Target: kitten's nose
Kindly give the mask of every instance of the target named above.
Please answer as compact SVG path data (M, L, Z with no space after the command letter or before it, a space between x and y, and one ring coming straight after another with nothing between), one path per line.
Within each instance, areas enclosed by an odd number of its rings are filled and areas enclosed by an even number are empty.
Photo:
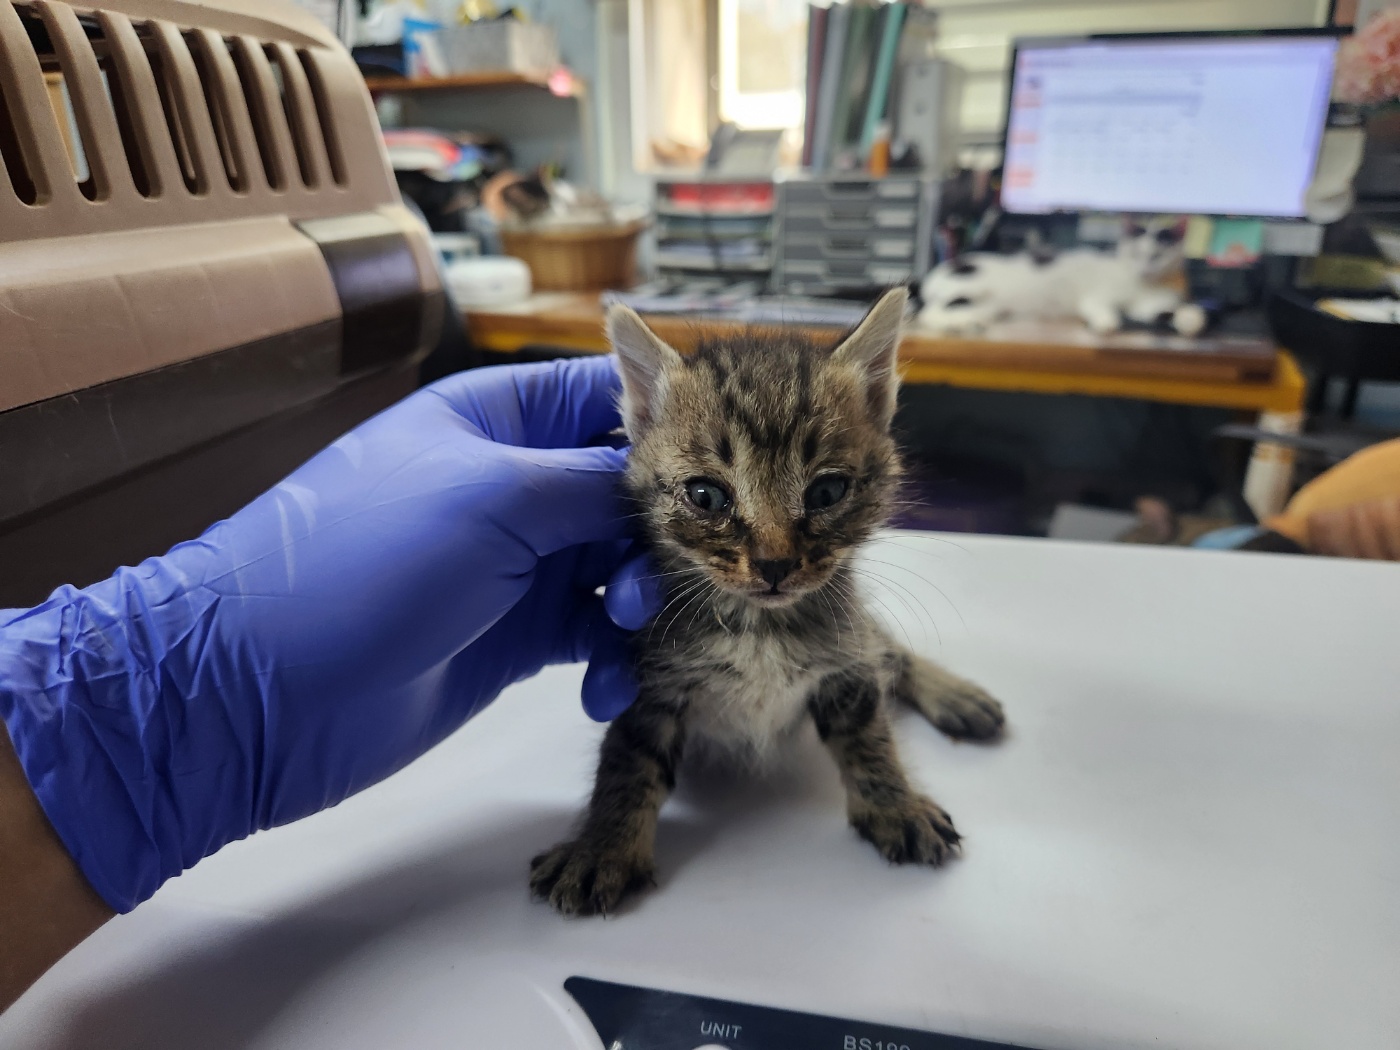
M760 576L775 589L781 581L791 574L798 562L794 559L778 559L770 560L758 559L753 563Z

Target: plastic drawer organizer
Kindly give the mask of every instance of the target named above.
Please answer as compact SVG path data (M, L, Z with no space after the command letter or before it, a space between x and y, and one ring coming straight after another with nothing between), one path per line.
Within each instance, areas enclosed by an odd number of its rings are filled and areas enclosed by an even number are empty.
M778 183L778 250L774 284L778 291L793 294L817 294L837 292L861 292L918 279L928 270L936 196L933 181L913 175L877 179L837 176L797 177Z

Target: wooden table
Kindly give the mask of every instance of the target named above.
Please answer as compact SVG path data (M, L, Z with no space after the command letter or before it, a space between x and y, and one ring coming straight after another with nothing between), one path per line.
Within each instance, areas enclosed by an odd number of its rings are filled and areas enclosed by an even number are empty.
M911 328L900 345L902 372L905 383L940 384L971 389L1126 398L1258 412L1260 426L1278 433L1296 433L1301 429L1306 385L1293 356L1262 339L1185 340L1132 332L1096 337L1078 325L1014 322L997 326L981 338L933 336ZM508 354L529 346L547 345L588 352L607 352L602 309L596 293L540 293L518 306L468 311L464 317L474 346ZM1258 445L1246 476L1245 498L1261 517L1280 510L1290 488L1292 455L1280 446ZM721 336L740 327L735 321L653 314L646 318L660 336L684 351L702 334ZM832 329L813 329L814 333L830 334Z

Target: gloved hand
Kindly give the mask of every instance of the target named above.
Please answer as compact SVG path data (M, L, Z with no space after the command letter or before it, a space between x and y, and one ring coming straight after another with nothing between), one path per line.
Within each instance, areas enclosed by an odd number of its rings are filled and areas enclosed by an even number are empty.
M130 910L164 881L230 841L316 812L393 773L458 728L508 686L549 664L595 658L585 680L585 706L594 718L613 718L635 698L622 628L636 629L654 612L655 583L629 547L627 521L617 489L627 454L611 447L585 447L617 426L617 377L611 357L464 373L422 390L346 435L253 503L192 541L83 590L63 587L33 610L0 612L0 709L28 778L56 830L97 892L118 911ZM606 608L595 592L612 579Z

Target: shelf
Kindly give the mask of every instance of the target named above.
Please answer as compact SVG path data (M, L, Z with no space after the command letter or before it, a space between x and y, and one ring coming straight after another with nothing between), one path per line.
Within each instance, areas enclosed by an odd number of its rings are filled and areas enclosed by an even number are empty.
M529 74L506 71L492 71L456 74L440 77L413 79L391 76L365 77L365 83L370 92L422 92L522 87L547 91L560 97L575 97L582 93L582 83L565 69L550 75Z

